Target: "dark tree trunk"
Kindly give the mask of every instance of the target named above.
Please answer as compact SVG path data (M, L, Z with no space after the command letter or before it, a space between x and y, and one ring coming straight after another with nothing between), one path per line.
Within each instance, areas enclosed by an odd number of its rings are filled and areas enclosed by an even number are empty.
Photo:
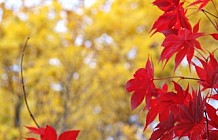
M21 123L21 113L22 101L22 97L23 96L19 95L17 96L17 100L14 107L14 113L15 111L14 118L14 125L16 128L20 127Z

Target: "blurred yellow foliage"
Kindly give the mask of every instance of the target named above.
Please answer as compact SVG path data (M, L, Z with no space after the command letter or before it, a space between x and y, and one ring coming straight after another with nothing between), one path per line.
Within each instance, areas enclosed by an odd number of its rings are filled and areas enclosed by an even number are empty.
M62 2L56 0L50 1L44 1L38 0L38 3L29 6L25 4L28 0L21 0L21 6L9 7L11 0L0 2L0 107L0 139L9 140L16 140L28 136L25 126L35 126L29 115L24 103L23 94L21 89L19 72L20 68L19 64L21 54L21 50L27 37L30 36L27 49L25 53L24 68L24 72L25 84L28 94L27 98L31 109L38 123L43 127L48 124L56 128L59 133L65 130L72 129L81 129L79 139L89 140L93 139L98 140L124 139L134 140L146 138L146 134L151 132L143 132L143 125L144 119L143 115L134 117L135 112L130 111L130 97L125 90L125 84L127 80L131 78L134 71L140 67L144 67L147 57L150 56L155 64L155 72L158 77L172 75L172 62L165 69L167 73L162 73L162 64L158 64L161 41L163 37L157 34L154 36L150 37L149 32L154 21L161 12L152 6L148 0L96 0L94 4L90 6L85 6L85 1L81 0L71 4L73 8L70 9L64 6Z

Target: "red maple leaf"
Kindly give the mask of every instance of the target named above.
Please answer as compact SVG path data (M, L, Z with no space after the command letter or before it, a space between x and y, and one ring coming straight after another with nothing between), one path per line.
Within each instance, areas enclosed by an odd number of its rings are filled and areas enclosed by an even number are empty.
M172 92L167 92L163 94L162 93L160 97L159 98L159 99L161 103L164 107L165 109L168 106L173 106L177 104L188 104L190 100L191 97L188 91L189 90L189 86L185 89L187 90L183 90L181 86L178 83L174 82L172 83L174 83L174 87L176 91L176 93Z
M203 67L200 67L195 64L194 64L197 74L201 80L199 80L199 82L203 87L202 91L203 90L204 90L208 88L218 88L218 63L216 59L215 59L213 54L210 54L209 58L211 59L206 61L205 61L199 58L198 59L201 63Z
M163 41L162 45L164 48L161 54L160 61L162 61L166 60L166 61L165 65L171 57L175 54L176 54L175 63L175 70L184 58L186 55L189 66L192 58L194 54L194 49L201 49L200 43L196 40L199 37L205 35L202 33L198 33L199 26L199 22L194 26L193 31L189 30L190 29L183 28L178 31L178 35L173 34L166 36L165 40Z
M208 115L210 120L209 119L209 124L217 129L218 129L218 117L216 113L217 111L217 109L216 109L212 106L210 104L206 104L206 111Z
M129 80L126 84L126 89L129 93L130 92L134 91L133 92L131 99L131 108L134 109L138 107L145 98L146 98L146 103L148 108L150 105L150 101L152 96L154 96L154 94L152 94L152 92L155 88L155 86L153 82L154 72L153 66L152 62L148 59L146 63L146 64L145 68L141 68L136 71L134 75L134 78Z
M155 128L149 140L156 140L160 138L160 140L168 140L173 139L173 131L170 131L174 126L175 121L172 112L167 119L166 121L163 121L158 124Z
M202 99L200 91L197 92L193 91L193 100L189 102L189 105L187 106L183 104L180 107L179 114L179 118L175 121L177 121L177 123L172 130L173 131L177 134L180 138L184 136L188 136L190 140L194 140L201 139L202 135L205 133L206 129L206 122L204 116L204 110L206 103L206 98Z
M59 140L76 140L76 138L77 138L80 131L78 130L69 130L71 131L66 131L61 134L60 135L58 139Z
M156 0L152 3L155 5L160 9L163 11L168 12L173 10L179 5L179 1L181 0Z
M174 8L169 11L164 12L155 22L151 30L152 32L154 29L154 33L153 34L157 32L160 32L167 36L168 35L173 34L177 34L179 29L184 28L191 30L191 26L189 22L187 17L185 16L186 12L183 7L182 8L183 3L180 3L176 5L178 6L173 5L175 6L170 6ZM164 4L161 4L161 1L157 0L159 1L155 1L156 5L160 6Z
M218 130L209 130L209 139L207 135L208 135L206 131L205 134L201 137L205 140L217 140L218 136Z
M177 92L167 92L163 94L160 95L158 99L159 99L160 105L160 110L161 110L159 118L161 120L159 121L166 120L167 117L168 119L169 112L172 112L174 116L175 120L177 118L179 114L178 113L178 108L181 104L188 105L191 99L190 93L188 92L189 88L189 85L184 91L182 88L178 83L174 82L174 87L176 91ZM167 114L168 112L168 116Z
M144 132L145 131L147 127L150 123L154 121L154 120L157 116L159 113L159 116L162 116L158 118L161 118L161 122L162 121L168 120L167 119L169 115L169 112L165 111L167 109L163 109L161 105L158 97L156 98L151 99L150 103L150 107L148 108L144 108L148 110L146 117L146 123L144 128ZM164 84L162 88L163 89L155 89L155 92L160 95L158 95L158 96L163 94L167 92L168 88L167 84Z
M40 135L40 140L76 140L77 137L80 131L78 130L74 130L66 131L59 135L61 136L57 137L57 134L55 129L48 125L44 128L39 128L31 127L27 127L30 131L30 133L32 133ZM26 138L26 140L36 140L38 139L32 138Z
M172 83L174 83L174 87L176 91L176 93L172 92L167 92L167 87L166 83L162 88L163 89L156 89L156 91L158 94L157 98L152 99L150 108L146 108L148 109L148 112L146 116L146 124L144 130L145 130L150 123L154 121L154 120L157 116L159 113L159 121L164 122L162 121L166 121L171 113L175 116L173 117L176 118L178 117L178 109L179 105L183 104L188 105L191 98L189 91L188 93L189 87L189 86L185 89L187 90L183 90L181 86L175 82Z

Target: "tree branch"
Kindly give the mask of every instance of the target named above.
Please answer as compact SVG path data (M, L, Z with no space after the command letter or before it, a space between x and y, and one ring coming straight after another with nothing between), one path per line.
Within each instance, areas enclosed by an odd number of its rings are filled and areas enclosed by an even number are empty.
M21 54L20 64L21 72L20 70L21 80L22 87L24 98L25 104L29 113L30 116L38 128L40 128L40 127L33 115L30 109L27 99L27 95L24 83L23 68L23 61L25 52L29 38L28 36L25 43L25 45L23 47Z

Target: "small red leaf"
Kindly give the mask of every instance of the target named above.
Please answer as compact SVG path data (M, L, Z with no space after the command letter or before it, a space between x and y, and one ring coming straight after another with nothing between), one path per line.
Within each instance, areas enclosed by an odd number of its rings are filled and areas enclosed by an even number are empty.
M197 33L199 31L199 27L200 19L197 24L193 27L193 33Z
M163 91L167 92L168 90L168 85L165 83L162 87Z
M45 129L44 137L42 137L46 140L57 140L57 134L55 129L48 125L47 125Z
M215 100L218 100L218 94L214 94L216 95L212 95L211 98Z
M190 4L189 6L194 6L200 4L199 8L198 9L198 10L202 10L208 3L210 0L196 0L196 1Z
M26 138L26 140L36 140L38 139L32 138Z
M209 34L216 40L218 40L218 34L216 33L212 33L214 34Z
M62 133L59 137L58 140L76 140L77 137L80 131L81 130L70 130L72 131L67 131Z
M30 127L26 126L26 128L30 130L30 133L39 134L39 135L43 135L45 131L45 128L40 128Z
M131 109L133 110L139 106L145 97L145 93L144 95L143 93L139 91L136 91L132 94L131 99Z
M181 86L177 83L173 81L174 87L177 92L182 92L183 90Z
M203 90L204 90L208 88L218 88L218 72L217 74L218 68L218 63L216 59L215 59L213 54L210 54L209 59L210 57L209 61L207 60L202 60L198 58L198 59L201 63L203 67L202 68L198 66L195 63L194 65L198 75L201 80L199 80L199 82L203 87L202 91Z

